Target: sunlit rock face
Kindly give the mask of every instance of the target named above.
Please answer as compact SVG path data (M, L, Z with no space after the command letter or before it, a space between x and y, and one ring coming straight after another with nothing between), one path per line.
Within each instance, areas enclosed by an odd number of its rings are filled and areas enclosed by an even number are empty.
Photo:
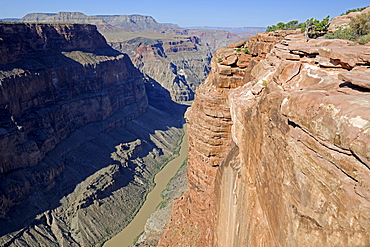
M175 242L183 246L194 244L201 246L365 246L370 245L369 230L370 188L369 117L370 97L368 83L370 59L370 48L349 41L321 39L306 41L303 35L296 32L262 33L252 42L219 51L214 55L211 73L205 83L198 88L193 106L188 111L186 116L189 124L189 155L188 178L189 191L175 203L173 214L166 232L160 242L160 246L172 246ZM243 55L243 48L249 48L250 56ZM269 44L273 38L277 43Z
M194 36L184 36L176 38L176 37L163 40L143 38L139 37L125 42L111 42L112 47L129 55L135 65L147 78L153 84L158 83L169 92L173 101L178 102L188 102L194 100L194 94L195 90L206 78L210 70L209 64L212 56L211 47L201 43L200 39Z

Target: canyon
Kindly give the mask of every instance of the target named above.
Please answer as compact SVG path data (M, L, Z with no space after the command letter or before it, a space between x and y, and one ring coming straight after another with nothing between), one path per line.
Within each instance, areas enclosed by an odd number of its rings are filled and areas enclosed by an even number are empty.
M173 156L184 134L184 112L187 124L188 142L188 159L186 167L187 186L176 192L179 184L184 183L184 166L165 192L178 199L165 203L148 221L145 232L134 246L341 246L370 246L370 155L369 151L370 129L370 44L361 45L353 41L321 38L308 40L299 30L284 30L256 34L247 41L242 41L220 48L204 41L218 32L185 29L157 23L153 18L137 16L86 16L79 13L62 12L58 14L34 14L24 17L41 23L0 23L0 161L0 246L100 246L130 223L154 185L154 177ZM191 107L181 104L193 101Z
M158 246L368 246L370 242L369 228L370 192L369 116L370 104L369 84L370 46L346 40L320 38L307 40L301 32L288 30L258 34L246 42L241 42L217 51L211 61L211 71L205 82L197 88L194 102L185 114L188 125L189 141L187 174L189 190L174 202L171 218Z
M141 73L132 63L129 57L111 48L94 25L87 24L0 23L0 50L2 54L0 64L0 110L1 114L0 139L0 236L0 246L73 246L100 245L127 225L134 216L145 199L146 194L152 189L154 176L174 154L183 134L183 113L186 107L171 101L169 92L162 89L160 102L153 101L154 90Z
M260 28L255 28L243 33L233 33L223 30L189 29L180 27L176 25L171 25L158 23L152 16L132 15L106 15L88 16L79 12L61 12L54 14L32 13L23 17L20 21L25 22L54 23L87 23L95 25L113 48L121 52L128 54L135 66L145 75L147 80L151 82L153 88L159 93L161 87L169 91L172 99L177 102L182 103L193 101L195 88L201 84L206 78L210 69L209 65L212 55L218 48L225 47L230 44L241 40L246 37L241 35L253 35L264 29Z

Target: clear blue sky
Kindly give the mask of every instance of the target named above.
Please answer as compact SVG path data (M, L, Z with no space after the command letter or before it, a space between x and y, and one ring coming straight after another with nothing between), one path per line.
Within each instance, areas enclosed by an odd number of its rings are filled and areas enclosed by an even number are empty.
M360 0L312 0L308 1L288 0L236 0L232 1L206 0L165 0L161 1L151 0L54 0L0 0L0 18L16 17L22 17L28 13L55 13L61 11L75 11L82 12L88 15L107 14L140 14L153 16L159 23L174 23L183 27L194 26L249 27L255 26L262 27L274 24L281 21L286 22L293 20L304 21L309 18L322 19L328 15L332 17L339 15L346 10L370 5L370 1Z

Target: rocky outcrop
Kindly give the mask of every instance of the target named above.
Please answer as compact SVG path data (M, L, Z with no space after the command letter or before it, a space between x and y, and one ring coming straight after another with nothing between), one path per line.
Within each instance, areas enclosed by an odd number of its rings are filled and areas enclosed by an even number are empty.
M0 70L0 168L0 246L88 246L98 245L118 232L130 222L145 198L146 193L153 187L153 177L173 154L182 135L182 108L163 97L159 109L149 105L144 83L144 76L134 66L128 56L112 49L94 26L85 24L0 24L1 59Z
M209 62L212 56L211 52L209 47L201 44L199 38L192 36L186 36L179 38L175 38L163 40L143 38L137 38L123 42L111 42L112 47L120 51L128 54L137 68L147 76L148 80L152 83L158 83L170 93L172 99L177 102L184 102L193 100L195 88L205 79L209 72Z
M207 30L203 29L199 30L195 29L192 29L184 31L184 34L199 37L201 41L204 45L208 45L211 49L212 54L216 52L217 49L224 47L231 43L239 42L239 41L243 40L244 36L240 36L234 33L228 32L230 31L220 30Z
M348 14L335 17L330 21L329 31L332 32L336 30L341 27L348 27L349 24L352 20L354 18L362 13L369 13L370 11L370 6L362 11L355 12L351 12Z
M264 33L259 35L258 44L248 44L248 49L261 55L261 59L251 59L247 68L238 67L237 62L240 56L234 48L218 51L213 59L212 71L206 82L199 87L192 107L188 110L186 115L189 126L188 192L174 204L174 211L168 227L160 242L160 246L190 245L209 246L365 246L370 244L369 227L369 156L368 143L370 139L368 131L370 120L368 116L370 98L367 83L369 60L369 47L361 46L349 41L317 39L306 42L302 34L281 35L277 44L270 45L268 39L277 35Z

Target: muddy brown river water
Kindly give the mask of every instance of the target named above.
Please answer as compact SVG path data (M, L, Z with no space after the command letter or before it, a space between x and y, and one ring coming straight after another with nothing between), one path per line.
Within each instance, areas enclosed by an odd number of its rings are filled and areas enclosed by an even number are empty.
M128 226L115 236L104 244L104 247L126 247L131 245L133 241L140 233L144 231L144 227L147 220L150 216L155 210L158 205L162 200L161 193L165 189L167 184L170 180L176 173L186 158L187 156L187 140L186 127L185 130L185 134L182 141L180 149L179 155L168 163L161 171L157 173L154 180L156 185L152 191L148 193L146 200L141 208L135 217Z

